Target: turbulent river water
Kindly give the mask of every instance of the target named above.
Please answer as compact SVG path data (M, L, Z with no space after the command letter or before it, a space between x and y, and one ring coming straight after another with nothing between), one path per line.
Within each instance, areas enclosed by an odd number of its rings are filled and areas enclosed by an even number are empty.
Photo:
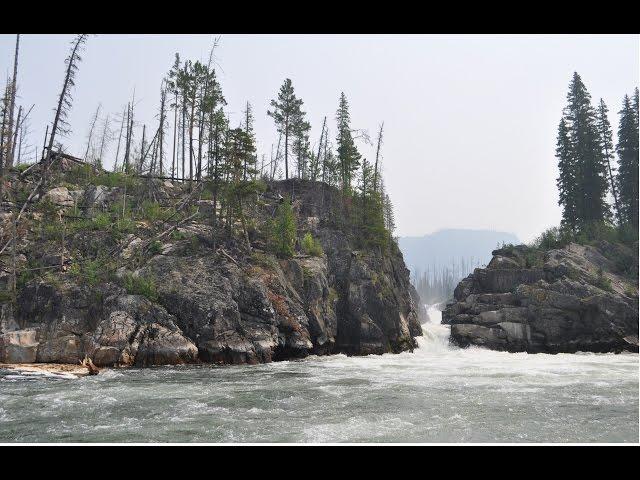
M449 327L439 324L441 313L431 306L419 347L412 353L361 357L331 356L253 366L197 367L163 367L147 369L107 370L97 376L78 379L51 378L0 370L0 442L639 442L638 418L638 354L588 354L533 355L496 352L476 348L460 349L448 345Z

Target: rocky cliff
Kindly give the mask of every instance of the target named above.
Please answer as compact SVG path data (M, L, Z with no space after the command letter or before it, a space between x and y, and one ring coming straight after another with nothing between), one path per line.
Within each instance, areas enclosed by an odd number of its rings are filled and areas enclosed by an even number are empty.
M557 353L582 351L605 352L638 351L638 267L637 244L635 250L623 245L601 241L588 246L572 243L561 249L544 251L524 246L508 247L492 251L493 258L486 268L478 269L459 283L454 294L455 300L449 303L443 313L443 323L451 325L451 342L460 346L476 345L496 350Z
M409 281L409 274L398 247L356 249L356 233L344 227L340 217L341 198L337 190L318 182L293 180L268 183L248 218L247 238L213 242L211 220L212 201L202 194L195 202L193 215L167 235L157 235L171 224L171 220L142 220L127 231L113 223L102 225L95 215L121 208L128 192L121 186L90 185L86 187L67 184L50 189L39 200L46 208L33 207L15 250L1 259L0 288L9 290L13 265L38 274L21 275L16 296L0 298L0 362L44 362L77 363L87 355L98 366L141 366L206 362L222 364L257 363L335 353L359 355L410 350L417 346L413 337L421 335L416 308L416 295ZM265 227L285 195L292 196L299 238L308 231L319 240L324 252L321 256L296 255L292 258L278 259L266 249ZM189 195L189 186L157 181L153 193L158 202L175 204ZM86 228L65 229L61 241L55 229L62 230L62 224L43 225L43 215L53 214L91 220ZM96 263L98 258L118 266L113 276L103 276L99 270L107 263ZM135 279L153 279L153 289L130 288ZM4 203L3 233L11 229L9 209L15 206ZM129 203L135 191L129 186Z

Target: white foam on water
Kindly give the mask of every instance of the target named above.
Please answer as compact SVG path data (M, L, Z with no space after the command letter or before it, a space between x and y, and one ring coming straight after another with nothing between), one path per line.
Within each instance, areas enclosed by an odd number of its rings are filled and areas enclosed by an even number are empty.
M199 441L280 442L318 441L391 442L504 442L535 441L556 442L638 442L638 354L564 354L554 355L498 352L476 347L464 349L449 345L449 326L442 324L439 306L428 306L429 321L422 325L423 333L414 352L356 357L342 355L309 357L303 360L246 367L180 368L108 370L79 382L27 381L33 377L18 375L0 387L0 423L20 421L20 430L0 428L0 441L160 441L183 442Z

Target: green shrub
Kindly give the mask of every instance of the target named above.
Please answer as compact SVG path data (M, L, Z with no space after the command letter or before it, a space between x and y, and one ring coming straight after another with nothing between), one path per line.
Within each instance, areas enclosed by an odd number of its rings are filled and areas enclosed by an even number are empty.
M40 229L42 238L49 241L58 241L62 239L63 229L60 223L47 222L45 223L43 222Z
M172 240L182 240L186 238L186 234L183 232L176 229L171 232L170 236Z
M165 214L162 210L162 208L158 202L153 202L146 199L142 204L140 208L140 213L141 217L150 221L154 221L165 218Z
M533 242L531 246L543 250L559 249L562 248L572 241L572 236L570 232L559 227L552 227L542 232Z
M28 282L35 278L35 272L33 271L28 270L24 270L17 276L16 281L16 290L18 291L25 287ZM31 265L28 266L31 267Z
M304 252L308 255L312 256L319 257L323 255L323 250L321 244L315 239L313 237L308 231L304 236L302 242L302 248Z
M251 254L252 263L268 269L274 269L278 266L273 256L262 253L254 250Z
M65 177L68 182L75 184L80 184L91 183L95 176L92 165L87 164L80 164L72 167L65 173Z
M158 296L154 278L150 276L136 276L131 273L126 273L122 280L123 287L126 289L129 294L136 295L141 295L154 302L158 299Z
M106 282L111 280L114 272L114 267L107 258L97 258L93 260L86 260L81 262L73 263L69 269L69 274L75 278L80 283L94 286L102 282Z
M269 239L269 245L273 252L280 257L285 258L289 258L293 256L295 252L294 248L296 236L296 219L289 198L287 198L277 207L276 217L271 223Z
M600 269L598 269L595 285L596 286L601 289L606 291L611 292L613 291L611 281L608 277L605 276L603 271L600 267Z
M104 230L109 229L112 223L111 218L109 214L104 212L95 216L92 221L94 231L95 230Z
M160 254L162 250L162 244L160 241L156 240L150 244L149 249L150 253L154 254Z
M139 184L139 180L136 178L121 172L104 172L92 178L92 183L95 185L101 185L109 187L127 187L127 189L133 189Z
M130 218L125 217L117 220L115 224L115 229L120 233L127 234L134 233L136 229L136 225L135 221Z
M21 164L17 164L13 167L21 173L23 172L33 164L25 163L19 163Z

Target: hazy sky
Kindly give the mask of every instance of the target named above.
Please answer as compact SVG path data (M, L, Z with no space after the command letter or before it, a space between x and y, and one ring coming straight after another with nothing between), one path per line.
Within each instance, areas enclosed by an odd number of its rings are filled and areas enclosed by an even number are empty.
M233 123L237 123L246 100L254 106L259 154L268 153L278 137L272 120L266 114L270 99L274 98L284 78L290 77L312 124L311 143L317 143L324 114L335 137L335 113L340 92L344 91L350 103L353 128L367 129L373 138L380 122L385 121L384 170L387 187L395 207L397 235L423 235L442 228L478 228L510 231L526 242L561 219L556 190L555 136L572 71L578 71L596 103L601 96L609 106L614 132L623 94L632 92L639 80L639 36L631 35L223 35L216 53L220 78ZM69 153L83 156L91 117L99 102L112 115L122 110L136 88L137 120L155 126L161 80L173 62L175 51L185 58L206 60L214 35L102 35L89 38L78 72L70 121L73 132L67 142ZM41 146L46 125L51 121L62 81L71 35L22 35L19 74L20 105L35 106L29 118L32 132L30 143ZM0 35L0 73L7 77L12 67L15 35ZM360 143L361 153L370 160L374 158L373 148ZM115 150L115 141L107 154L106 166L111 166Z

